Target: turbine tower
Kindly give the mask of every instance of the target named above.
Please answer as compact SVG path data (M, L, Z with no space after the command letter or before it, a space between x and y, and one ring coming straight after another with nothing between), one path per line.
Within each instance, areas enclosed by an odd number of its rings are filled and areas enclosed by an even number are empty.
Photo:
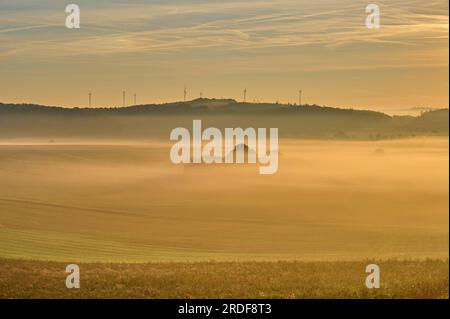
M89 107L93 106L92 105L91 101L92 103L92 93L90 92L88 93L89 99Z
M247 89L244 89L244 104L246 101Z
M187 94L187 88L185 84L184 89L184 102L186 102Z
M302 90L299 90L299 106L303 105L302 104Z
M134 105L137 105L137 95L138 94L134 93Z
M123 107L125 107L126 103L126 91L121 92L123 93Z

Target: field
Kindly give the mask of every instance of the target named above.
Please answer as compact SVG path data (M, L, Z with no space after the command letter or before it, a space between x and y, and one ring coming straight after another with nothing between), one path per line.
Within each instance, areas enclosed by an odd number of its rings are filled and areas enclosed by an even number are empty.
M66 289L65 284L65 264L52 262L13 261L0 259L0 298L9 298L13 296L17 298L448 298L449 265L448 261L427 260L419 262L413 261L380 261L382 284L380 289L370 290L365 287L365 267L369 262L260 262L232 263L226 262L126 264L80 264L81 282L81 289Z
M0 147L0 256L0 292L2 297L288 297L296 298L309 297L426 297L435 298L448 296L448 139L418 138L400 140L361 142L280 140L279 174L268 176L258 175L258 165L173 165L169 159L170 144L160 142L130 143L125 142L71 141L20 143L3 143ZM82 263L85 288L78 292L67 292L63 286L64 264ZM364 286L365 264L376 261L382 264L384 288L377 292L368 292ZM145 278L139 285L140 275ZM23 272L33 274L22 277Z
M217 260L227 261L282 260L346 260L404 258L448 258L448 140L418 139L380 142L348 142L280 141L279 172L275 175L258 175L258 165L173 165L169 159L169 145L156 143L104 145L0 145L0 257L55 261L104 262L202 261Z

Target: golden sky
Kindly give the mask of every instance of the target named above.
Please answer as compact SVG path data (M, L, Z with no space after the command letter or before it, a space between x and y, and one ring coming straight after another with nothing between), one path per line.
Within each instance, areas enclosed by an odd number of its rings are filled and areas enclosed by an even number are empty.
M415 107L448 107L449 83L448 36L449 28L448 1L385 0L381 2L354 0L163 0L136 1L100 0L20 0L0 0L0 102L28 102L51 105L87 106L89 90L93 95L93 106L122 106L122 91L127 90L127 103L132 104L135 92L139 103L156 103L183 100L183 85L187 86L189 99L198 98L201 91L205 97L242 99L243 91L247 87L247 101L298 102L298 90L303 89L303 102L333 106L376 109L395 113ZM67 29L65 7L69 2L79 4L81 11L81 29ZM381 7L381 29L369 29L365 27L366 5L376 3Z

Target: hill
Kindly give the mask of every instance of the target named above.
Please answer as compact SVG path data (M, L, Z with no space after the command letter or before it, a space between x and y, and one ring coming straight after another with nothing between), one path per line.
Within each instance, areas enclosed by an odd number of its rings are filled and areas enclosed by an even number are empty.
M193 119L201 119L206 125L220 128L229 127L279 127L281 137L292 137L338 139L378 139L395 138L420 135L448 135L449 126L448 109L427 112L418 117L404 116L390 116L380 112L339 108L313 105L304 105L300 106L271 103L242 103L229 99L197 99L192 101L161 104L140 105L125 107L95 108L70 108L45 106L32 104L0 104L0 138L81 138L85 137L138 139L155 138L166 138L172 128L179 126L190 127Z

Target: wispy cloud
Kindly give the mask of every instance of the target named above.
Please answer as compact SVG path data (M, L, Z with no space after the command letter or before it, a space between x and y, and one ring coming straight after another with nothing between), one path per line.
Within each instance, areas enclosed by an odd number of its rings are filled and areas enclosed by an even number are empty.
M311 46L339 46L365 43L413 46L426 46L443 43L442 39L448 39L448 11L440 1L424 5L419 2L390 1L390 5L382 6L382 29L374 33L364 27L366 1L317 1L310 3L305 1L279 0L275 1L212 1L163 3L139 1L133 4L122 4L118 2L116 6L102 6L101 2L94 6L87 4L82 7L82 30L76 32L64 30L64 13L61 6L48 6L45 11L21 9L9 12L7 16L0 18L1 57L26 57L44 49L47 57L135 53L170 53L213 48L223 51L250 50L262 50L273 48Z
M376 79L382 83L389 76L401 77L403 70L423 69L422 73L439 80L439 96L446 95L442 83L448 83L448 79L434 70L441 68L448 69L448 36L449 28L448 1L399 0L377 1L381 8L381 29L367 29L365 25L367 0L163 0L95 0L73 0L81 6L81 30L67 30L64 25L66 0L0 0L0 67L19 82L26 78L32 83L33 75L28 75L30 70L53 80L58 86L62 67L93 74L112 85L111 73L129 80L131 74L138 78L137 83L150 72L156 78L171 77L183 82L185 78L218 77L230 87L241 77L256 79L267 74L271 80L278 76L277 91L288 90L289 78L310 72L321 73L321 80L316 80L316 86L332 79L341 71L339 83L354 83L355 72L377 71ZM349 72L346 78L341 72ZM367 88L360 87L361 92Z

